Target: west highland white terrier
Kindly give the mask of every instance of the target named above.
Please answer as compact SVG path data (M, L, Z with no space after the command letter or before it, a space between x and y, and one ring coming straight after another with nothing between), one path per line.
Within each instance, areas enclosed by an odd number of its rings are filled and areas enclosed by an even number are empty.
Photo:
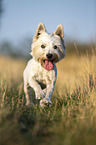
M65 49L64 36L63 27L61 24L57 26L57 27L56 31L50 34L47 33L45 27L43 23L40 23L37 28L35 36L33 38L32 49L31 56L32 54L32 59L30 60L29 61L25 69L23 74L24 78L24 90L26 97L26 105L31 105L33 104L32 99L32 95L30 99L29 91L28 87L30 86L35 92L35 99L40 99L40 106L43 107L49 106L49 108L52 104L52 102L50 101L54 88L57 76L57 72L56 63L58 62L65 57Z

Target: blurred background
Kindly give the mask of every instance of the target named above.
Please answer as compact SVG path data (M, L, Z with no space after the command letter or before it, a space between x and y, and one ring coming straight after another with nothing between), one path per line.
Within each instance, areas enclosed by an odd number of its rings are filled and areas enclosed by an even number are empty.
M31 144L40 145L44 144L49 145L56 145L60 144L71 145L96 145L96 0L0 0L0 145L29 145ZM25 105L26 100L25 95L23 89L23 72L30 57L30 50L33 37L35 34L37 27L40 22L44 23L48 33L54 32L59 24L62 24L64 27L64 36L66 47L66 57L56 64L58 72L57 75L57 79L54 91L51 100L53 104L52 108L41 110L37 105L29 109Z
M64 27L64 36L68 54L74 52L74 49L78 48L79 50L84 52L87 48L90 52L90 45L95 45L96 39L96 1L94 0L47 0L38 0L40 1L32 0L15 0L17 1L9 0L0 0L0 54L10 55L16 57L22 57L26 58L29 56L31 43L37 27L40 22L44 23L46 28L49 33L55 31L58 24L62 24Z

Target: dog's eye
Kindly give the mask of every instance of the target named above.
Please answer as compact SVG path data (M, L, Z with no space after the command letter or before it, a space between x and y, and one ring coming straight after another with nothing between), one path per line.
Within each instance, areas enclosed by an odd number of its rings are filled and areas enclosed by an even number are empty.
M41 48L45 48L45 45L41 45Z
M58 48L55 44L54 47L54 49L57 49Z

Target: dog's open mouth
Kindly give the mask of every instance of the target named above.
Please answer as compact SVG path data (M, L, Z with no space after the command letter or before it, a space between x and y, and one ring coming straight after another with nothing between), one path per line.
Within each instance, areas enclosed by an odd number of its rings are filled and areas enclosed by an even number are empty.
M53 60L47 60L47 59L43 61L44 63L44 68L47 70L52 70L53 68Z

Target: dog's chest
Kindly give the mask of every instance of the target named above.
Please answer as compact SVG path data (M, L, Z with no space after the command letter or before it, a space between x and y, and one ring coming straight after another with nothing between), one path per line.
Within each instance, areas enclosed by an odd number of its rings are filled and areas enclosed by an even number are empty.
M49 71L48 71L41 67L38 67L38 68L34 75L34 79L39 82L41 82L45 84L50 83L53 81L51 80L55 81L56 77L56 73L54 69Z
M38 71L38 72L34 74L34 77L36 81L39 81L45 83L45 82L47 78L45 74L43 73L45 72Z

